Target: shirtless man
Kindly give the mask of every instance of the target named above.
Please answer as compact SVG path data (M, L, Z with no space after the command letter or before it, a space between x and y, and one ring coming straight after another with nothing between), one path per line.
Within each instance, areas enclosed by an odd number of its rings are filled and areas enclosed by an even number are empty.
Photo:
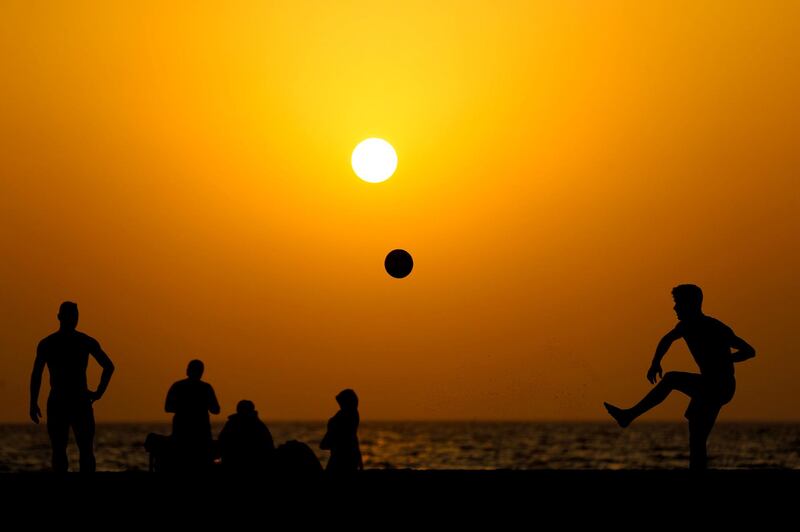
M690 443L690 469L705 469L707 465L706 443L721 408L731 400L735 391L734 364L755 357L755 349L733 333L731 328L716 319L704 314L701 309L703 294L697 285L685 284L673 288L674 309L679 321L675 328L666 334L658 344L651 366L647 373L648 382L656 385L642 400L630 409L622 409L608 403L604 404L609 413L622 428L626 427L635 419L662 402L675 389L689 396L691 400L685 415L689 423ZM661 362L672 343L680 338L684 339L700 370L700 374L673 371L662 374Z
M95 472L95 461L93 445L95 426L92 404L104 395L115 366L94 338L76 330L79 315L77 305L72 302L63 302L60 307L58 318L60 322L59 330L43 339L38 345L30 383L30 416L33 422L38 424L42 415L38 403L42 375L45 366L49 369L51 390L47 402L47 426L52 448L52 470L65 473L68 469L67 447L70 427L72 427L80 454L80 472ZM89 356L93 356L103 369L99 385L95 392L88 389L86 374Z

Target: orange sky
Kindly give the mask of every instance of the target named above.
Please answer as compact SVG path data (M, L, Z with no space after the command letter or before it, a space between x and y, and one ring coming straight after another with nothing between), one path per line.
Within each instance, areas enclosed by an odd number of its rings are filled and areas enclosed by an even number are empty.
M737 366L738 393L719 419L797 420L800 401L795 380L800 370L795 344L800 281L798 174L800 170L800 3L783 1L545 2L136 2L126 8L103 2L4 2L0 5L0 389L0 421L27 420L27 386L37 341L57 328L55 314L62 299L79 302L82 330L98 338L118 367L108 392L95 409L98 420L165 420L163 396L191 358L201 358L226 414L243 398L252 399L265 419L323 419L335 412L334 394L347 386L359 392L364 419L606 419L602 400L631 404L650 388L644 376L659 337L674 325L670 288L691 281L706 291L705 312L723 320L758 350L756 359ZM384 184L364 184L350 169L350 153L360 139L386 137L398 150L399 170ZM415 271L402 281L383 272L384 254L400 246L414 254ZM687 401L676 395L647 419L679 419ZM675 344L664 369L695 369L685 347Z

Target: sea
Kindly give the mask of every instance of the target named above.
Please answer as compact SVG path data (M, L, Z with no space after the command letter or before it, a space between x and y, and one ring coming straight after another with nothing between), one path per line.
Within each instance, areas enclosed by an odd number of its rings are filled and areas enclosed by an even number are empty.
M393 422L363 421L358 430L365 468L380 469L480 470L485 469L533 470L542 469L601 470L640 469L685 469L688 465L688 429L685 423L637 423L624 430L612 423L481 422ZM718 469L800 469L800 423L718 423L709 440L710 467ZM170 425L166 423L106 423L97 425L95 444L98 471L147 471L149 462L143 443L148 433L170 434ZM50 463L50 447L45 425L29 424L0 424L0 473L48 471ZM314 422L272 422L269 427L276 445L291 440L305 442L313 449L324 467L329 453L318 448L325 429L325 421ZM78 461L77 449L71 439L69 448L70 470L76 470ZM215 436L223 425L214 425Z

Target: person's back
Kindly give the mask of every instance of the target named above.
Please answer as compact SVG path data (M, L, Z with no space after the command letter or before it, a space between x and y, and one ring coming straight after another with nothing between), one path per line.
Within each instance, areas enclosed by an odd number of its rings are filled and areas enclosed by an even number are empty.
M192 360L187 367L187 378L173 384L168 392L165 404L165 412L174 413L172 437L182 461L188 467L207 465L211 460L211 446L212 438L209 412L216 415L221 411L212 386L201 380L204 369L203 363L198 360Z
M37 350L41 355L48 369L50 375L51 395L66 399L81 399L86 397L89 392L86 375L90 353L100 348L98 342L86 334L73 330L56 332L48 336L40 342Z
M215 400L213 388L208 383L198 380L187 378L173 384L168 393L166 411L174 413L173 422L173 436L177 438L187 437L206 437L211 438L210 411Z
M30 387L31 396L30 417L37 424L41 415L38 402L42 374L45 367L49 370L51 388L47 404L47 423L53 451L53 470L65 471L69 468L66 451L70 426L73 430L80 452L80 471L95 471L93 444L95 425L92 404L103 396L114 370L114 365L95 339L77 330L78 316L77 304L65 301L60 307L58 318L61 323L60 329L42 340L38 345ZM88 389L86 374L90 355L104 368L100 382L95 392Z
M266 425L259 417L254 405L251 401L241 400L237 406L237 413L230 416L219 436L220 449L222 464L226 469L234 471L262 471L270 465L274 450L274 443L270 432Z

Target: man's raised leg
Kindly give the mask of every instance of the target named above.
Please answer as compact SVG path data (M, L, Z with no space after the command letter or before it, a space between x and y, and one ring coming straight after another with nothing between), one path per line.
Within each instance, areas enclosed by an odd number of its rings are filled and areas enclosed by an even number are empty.
M629 409L622 409L608 403L604 404L609 413L618 423L622 427L626 427L635 419L664 401L673 390L681 391L690 397L694 397L701 393L702 378L699 374L684 372L672 372L667 373L643 399L633 407Z

